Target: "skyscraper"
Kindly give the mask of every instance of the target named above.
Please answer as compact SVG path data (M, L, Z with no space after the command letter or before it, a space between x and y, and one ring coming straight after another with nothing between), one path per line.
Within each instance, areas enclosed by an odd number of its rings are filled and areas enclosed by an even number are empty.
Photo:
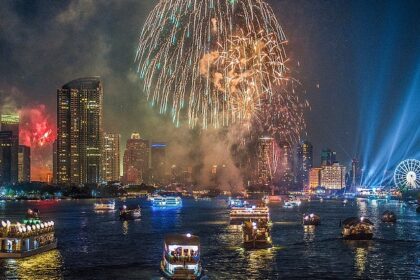
M277 160L275 157L275 142L274 138L268 137L259 137L257 156L257 183L265 185L271 183L273 178L274 165L277 165Z
M18 154L18 181L21 182L30 182L31 180L31 170L30 147L22 145L19 145Z
M352 161L351 178L351 185L353 189L361 184L361 171L359 163L359 160L356 158L355 157Z
M149 167L149 160L150 154L149 141L141 138L139 133L132 133L131 138L127 140L126 147L124 154L123 163L123 179L124 183L129 184L139 184L147 180L147 176Z
M313 147L311 143L307 141L302 141L304 142L299 143L297 147L297 162L296 164L297 180L299 184L305 187L308 187L309 179L309 173L310 171L313 166Z
M294 178L293 169L293 153L292 148L290 144L286 142L282 142L279 146L280 146L280 151L279 160L280 164L279 168L280 176L280 182L283 187L290 187L292 183Z
M10 115L2 114L0 121L0 183L7 184L14 183L18 182L18 160L19 138L19 115Z
M321 172L322 168L311 168L309 174L309 187L310 189L314 189L320 186L321 184Z
M338 163L333 163L335 164L323 166L321 170L321 186L331 190L339 190L345 188L345 181L346 167L342 166Z
M111 181L120 181L120 134L112 133L105 133L103 141L103 154L102 158L103 162L102 164L103 172L103 179L108 182Z
M336 161L336 152L331 150L332 149L327 148L327 149L322 150L321 155L321 166L329 166L335 163Z
M152 182L156 184L164 184L166 181L165 174L166 176L166 167L167 169L166 162L166 151L167 147L166 143L158 142L154 142L151 146L151 160L152 178Z
M60 89L57 90L57 178L57 182L67 184L99 183L101 180L101 174L102 140L103 134L102 130L103 108L103 88L99 77L87 77L74 80L66 84Z

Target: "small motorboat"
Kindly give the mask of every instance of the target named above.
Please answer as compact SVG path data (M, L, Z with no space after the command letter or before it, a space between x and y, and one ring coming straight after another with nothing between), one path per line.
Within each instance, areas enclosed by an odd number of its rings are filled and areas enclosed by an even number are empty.
M288 200L290 201L286 201L283 206L283 208L292 208L297 207L301 205L301 201L299 200Z
M140 206L130 207L125 206L127 205L122 205L124 206L120 209L120 213L119 215L121 220L132 220L137 219L141 217L141 210Z
M342 234L343 238L347 240L370 240L373 238L373 234L374 224L368 219L364 217L359 218L355 217L351 217L343 221Z
M106 202L100 201L95 203L94 205L94 209L98 211L104 211L115 210L115 201L113 200L109 201L104 201Z
M272 243L270 231L270 224L267 220L261 219L257 221L246 221L243 225L243 244L246 249L263 249L272 247Z
M304 215L303 220L303 225L306 226L316 226L320 225L321 221L320 217L317 215L312 213L308 215Z
M386 210L382 215L381 220L383 221L381 222L390 223L395 223L397 220L397 218L394 212Z
M199 279L202 275L202 270L200 258L200 241L198 236L196 236L189 234L172 234L165 236L164 243L163 255L161 263L161 269L164 275L170 279Z

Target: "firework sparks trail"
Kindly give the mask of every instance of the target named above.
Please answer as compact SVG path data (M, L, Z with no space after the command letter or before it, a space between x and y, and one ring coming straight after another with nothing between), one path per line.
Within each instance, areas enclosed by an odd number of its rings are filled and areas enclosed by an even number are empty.
M174 122L179 126L180 120L186 117L190 128L199 125L204 128L211 126L216 128L234 123L245 123L259 126L258 130L265 129L282 138L295 139L304 127L300 104L293 91L287 90L294 81L288 77L290 72L286 65L288 60L285 51L286 37L270 6L262 0L161 0L148 17L140 37L136 58L138 65L137 71L143 83L143 89L152 105L159 107L160 113L170 113ZM276 116L266 116L273 112ZM284 128L289 132L281 132Z

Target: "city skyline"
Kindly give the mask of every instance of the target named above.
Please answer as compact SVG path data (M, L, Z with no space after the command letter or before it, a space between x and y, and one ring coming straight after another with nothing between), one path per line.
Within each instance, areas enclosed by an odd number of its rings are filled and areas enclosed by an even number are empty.
M384 5L382 9L376 9L378 4L359 1L348 3L334 1L329 3L317 2L309 3L301 1L283 2L268 1L272 6L288 37L291 61L306 92L312 109L305 113L308 135L302 139L314 143L314 155L319 154L322 149L329 147L338 152L342 163L349 166L353 157L359 157L361 166L370 168L371 176L392 168L406 156L417 157L419 148L419 131L405 128L418 122L418 115L408 117L419 98L412 89L418 87L417 55L413 51L419 43L413 35L418 33L414 12L418 6L415 1L408 1L403 5L395 2ZM176 129L167 116L162 116L149 104L140 91L134 68L133 60L138 33L146 15L157 2L137 3L133 5L120 4L112 8L110 17L119 17L123 14L124 32L98 16L112 4L100 2L95 5L88 2L71 2L57 3L47 6L40 3L7 2L1 6L2 22L6 28L0 33L3 64L0 68L0 91L3 111L13 108L20 109L43 106L48 117L55 120L55 105L53 101L54 91L67 81L85 76L101 75L107 93L104 100L105 122L105 131L119 131L123 145L133 131L140 131L145 138L171 142L166 135L175 135L182 139L191 139L188 128ZM381 40L376 39L388 37L386 44L388 54L394 54L394 49L402 49L401 63L387 72L381 71L388 62L369 54ZM372 80L398 73L402 76L405 71L410 74L390 88L376 86ZM368 64L363 77L356 76L354 69L360 59ZM341 32L348 30L356 30L361 21L375 31L375 36L368 32ZM74 37L83 36L89 30L91 41L78 45L70 41ZM389 32L386 28L394 13L403 20ZM49 33L33 28L53 24ZM382 137L397 131L411 136ZM28 44L18 44L22 39L19 34L27 34ZM372 121L377 124L377 132L369 131L369 125ZM403 152L395 150L403 142L406 148ZM407 29L408 35L401 36L398 30ZM40 63L40 57L56 63ZM389 102L382 102L381 94L387 95ZM80 10L88 11L79 20ZM341 58L342 53L351 53L350 57ZM403 119L396 118L398 112L403 112ZM34 47L34 52L27 51L29 46ZM11 66L17 71L7 71ZM391 149L393 156L385 153ZM319 56L311 55L316 50ZM128 25L134 27L126 31ZM316 165L319 157L314 157ZM366 181L374 184L374 179ZM407 138L414 140L405 143ZM336 50L331 58L332 49ZM399 110L392 110L397 105ZM38 73L32 76L29 72ZM306 14L313 15L309 19ZM332 75L338 71L339 75Z

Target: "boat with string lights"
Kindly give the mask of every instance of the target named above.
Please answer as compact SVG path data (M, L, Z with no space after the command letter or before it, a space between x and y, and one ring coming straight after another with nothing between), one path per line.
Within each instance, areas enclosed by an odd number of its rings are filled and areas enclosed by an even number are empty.
M242 227L243 231L243 244L245 249L264 249L272 247L271 233L271 222L264 220L250 221L245 222Z
M261 204L243 207L235 207L231 208L230 213L230 223L233 224L239 224L239 225L246 221L253 220L262 220L269 221L270 216L269 213L269 209L265 204L261 203Z
M108 201L104 201L100 200L101 201L95 202L94 207L95 211L111 211L115 210L115 201L113 200Z
M29 257L38 254L57 248L57 240L55 236L54 221L45 222L40 220L38 210L29 209L26 217L21 223L19 222L1 221L0 234L0 258L4 258L13 259Z
M163 256L161 263L161 269L164 275L170 279L199 279L202 275L202 268L200 258L200 242L199 237L188 233L189 234L170 234L165 237L164 242Z
M151 200L153 209L154 208L175 208L182 207L182 198L178 196L156 196Z

